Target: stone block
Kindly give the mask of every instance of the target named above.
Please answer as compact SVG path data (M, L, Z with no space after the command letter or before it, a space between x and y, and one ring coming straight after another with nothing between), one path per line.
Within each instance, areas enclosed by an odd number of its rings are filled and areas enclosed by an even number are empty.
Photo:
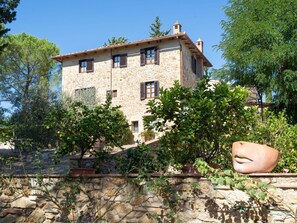
M46 219L52 220L57 216L55 214L49 213L45 213L45 215L44 215Z
M143 215L139 220L138 218L138 223L156 223L159 222L155 219L149 218L148 217L147 215Z
M86 194L82 192L80 192L80 194L75 198L78 200L75 200L79 203L84 203L89 201L90 200L87 194Z
M29 200L34 201L36 201L38 197L35 195L31 195L27 198L29 198Z
M72 210L70 214L68 216L69 221L72 222L76 222L78 219L78 214L74 211Z
M22 197L16 200L11 203L11 207L18 208L25 208L23 209L30 208L35 208L36 206L36 202L32 201L27 197Z
M144 203L147 199L147 197L143 195L137 195L133 197L130 199L130 204L134 206L138 206Z
M121 220L119 216L114 212L108 212L106 215L106 222L114 223L119 222L121 222Z
M93 186L95 191L96 190L101 190L102 189L102 185L100 184L95 184Z
M104 197L106 197L110 198L114 196L119 192L118 189L113 187L114 186L109 185L109 186L103 188L103 191L102 191L104 195Z
M5 208L3 212L5 216L9 214L17 215L21 215L22 214L24 210L23 209L15 208L7 208L6 210Z
M58 214L59 212L59 208L58 210L57 206L50 202L49 202L44 206L43 210L47 213L49 213Z
M88 193L88 195L89 195L91 199L96 199L97 200L102 198L103 196L102 192L97 190L95 190Z
M39 208L36 208L28 217L27 221L30 222L39 223L43 223L45 220L45 216L46 216L43 210Z
M202 182L200 183L198 188L201 192L202 193L206 195L210 195L211 194L213 190L212 186L210 182Z
M133 211L133 207L130 204L126 203L121 203L117 205L116 205L114 209L117 213L120 218L122 218L129 214Z
M110 184L111 183L117 186L123 186L126 182L125 178L111 178L110 180Z
M289 190L286 192L286 196L289 202L289 203L293 204L297 204L297 191L295 190Z
M85 184L84 187L83 187L86 192L93 191L94 189L94 187L92 183L87 183L89 184Z
M5 217L0 219L0 223L15 223L17 219L17 217L13 215L10 214L6 216Z
M10 196L7 195L3 193L0 197L0 203L6 203L10 202Z

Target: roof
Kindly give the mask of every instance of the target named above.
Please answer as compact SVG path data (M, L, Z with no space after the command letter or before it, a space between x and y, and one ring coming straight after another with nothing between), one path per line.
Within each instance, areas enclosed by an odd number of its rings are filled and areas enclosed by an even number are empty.
M180 33L176 34L170 35L154 38L150 38L138 41L131 42L103 47L96 48L72 53L54 56L51 58L59 62L63 62L64 59L67 59L80 56L85 56L92 55L112 49L116 49L131 46L136 46L143 43L159 42L162 40L179 39L184 42L187 47L188 47L190 51L198 57L203 59L203 64L208 67L211 67L212 65L209 61L204 55L197 47L188 36L187 34L183 33Z

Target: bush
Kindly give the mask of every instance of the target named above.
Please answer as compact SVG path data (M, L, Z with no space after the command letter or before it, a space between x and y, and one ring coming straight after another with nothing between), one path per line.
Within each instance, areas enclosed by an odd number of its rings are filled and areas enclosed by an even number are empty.
M147 129L154 129L157 131L165 133L161 140L161 144L167 154L168 159L177 164L193 163L196 158L200 158L207 162L217 162L226 166L231 165L231 150L232 142L242 140L242 136L247 134L256 122L255 115L255 109L245 108L245 104L248 94L244 88L238 86L232 89L225 83L219 83L212 86L207 77L198 82L196 89L192 90L181 86L176 82L171 89L160 89L160 97L150 101L148 104L148 112L152 114L145 119Z
M167 169L168 165L168 160L163 150L159 148L155 149L145 144L140 144L134 149L129 149L125 155L119 159L117 161L117 166L120 172L124 174L130 173L134 173L145 174L163 171Z
M249 141L259 143L266 144L280 151L281 157L274 171L275 172L297 172L297 137L297 125L288 124L290 123L283 112L281 112L276 115L273 113L265 110L264 115L264 122L259 121L256 127L250 133L248 137Z
M109 97L104 104L93 106L88 106L80 102L71 102L68 108L60 107L53 111L47 118L47 127L50 129L54 129L57 135L59 147L55 150L58 157L77 152L80 154L81 160L85 154L92 149L95 143L99 143L103 147L109 147L120 146L125 143L126 136L129 131L129 126L123 114L119 109L120 108L111 106L111 100Z

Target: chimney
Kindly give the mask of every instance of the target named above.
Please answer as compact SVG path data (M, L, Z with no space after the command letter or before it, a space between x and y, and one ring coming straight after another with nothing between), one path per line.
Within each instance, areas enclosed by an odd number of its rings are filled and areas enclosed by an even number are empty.
M173 34L177 34L181 33L181 25L177 20L173 25Z
M202 54L203 52L203 42L199 37L197 41L196 40L196 44L197 48L201 51Z

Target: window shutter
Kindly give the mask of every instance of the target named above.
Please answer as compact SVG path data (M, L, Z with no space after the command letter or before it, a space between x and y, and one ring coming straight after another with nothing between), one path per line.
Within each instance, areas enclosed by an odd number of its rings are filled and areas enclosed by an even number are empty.
M159 65L159 58L160 60L159 53L160 51L158 47L157 47L153 50L155 50L155 64Z
M112 68L115 68L115 65L114 67L115 63L115 56L112 56Z
M145 92L146 94L145 89L145 83L141 82L143 83L140 83L140 99L143 100L146 98Z
M191 58L191 69L194 74L196 74L196 60L193 55Z
M93 60L88 60L87 63L87 72L93 72Z
M146 60L145 55L145 51L146 50L142 49L140 51L140 65L143 66L145 65L145 58Z
M159 95L159 81L155 81L154 83L155 93L155 97L158 97Z
M199 68L198 61L194 61L196 62L195 65L195 74L197 75L199 72Z
M124 54L120 56L120 67L127 67L127 54Z

